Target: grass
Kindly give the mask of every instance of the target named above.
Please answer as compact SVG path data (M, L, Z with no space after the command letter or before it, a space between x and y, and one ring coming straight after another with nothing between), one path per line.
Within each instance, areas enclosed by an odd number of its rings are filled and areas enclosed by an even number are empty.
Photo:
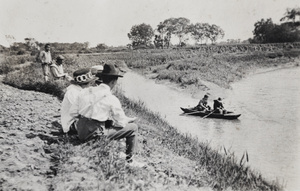
M124 159L120 158L118 154L121 150L124 151L124 146L118 142L109 142L102 137L80 145L73 136L65 137L61 135L48 145L51 155L51 160L53 164L49 178L50 189L55 190L190 190L202 188L209 188L215 190L283 190L282 186L275 182L268 182L257 172L252 171L247 165L248 157L247 153L239 160L236 156L225 148L214 150L206 143L201 142L190 135L180 133L161 118L158 114L148 110L142 102L135 102L125 97L117 90L115 94L119 97L126 112L130 116L138 116L139 131L137 152L136 150L137 159L147 163L148 169L130 168L126 167ZM200 83L199 76L203 79L222 84L216 78L222 78L225 82L237 80L244 75L243 66L249 69L263 62L266 58L259 54L251 55L219 55L197 54L197 52L173 50L169 52L152 52L118 53L94 55L66 55L65 69L69 74L79 67L88 67L106 62L113 62L124 67L124 62L130 67L143 72L148 71L158 74L158 79L167 79L177 83L189 84ZM40 91L54 95L61 99L64 93L64 89L69 84L64 81L57 81L43 82L41 66L36 64L28 66L7 74L4 79L5 83L21 89ZM59 131L61 125L57 124L54 128ZM223 71L225 75L220 75Z

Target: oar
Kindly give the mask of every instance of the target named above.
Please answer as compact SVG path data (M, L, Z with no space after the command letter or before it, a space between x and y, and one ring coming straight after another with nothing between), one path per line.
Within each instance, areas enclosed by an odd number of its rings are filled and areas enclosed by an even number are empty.
M215 110L214 110L207 115L201 118L203 119L211 115Z
M192 114L201 113L203 111L194 111L196 112L185 113L183 114L191 115Z

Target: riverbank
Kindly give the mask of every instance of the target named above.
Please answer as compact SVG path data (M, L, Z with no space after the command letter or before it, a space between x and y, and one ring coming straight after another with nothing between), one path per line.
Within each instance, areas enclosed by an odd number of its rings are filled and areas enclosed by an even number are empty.
M282 57L273 59L269 58L263 53L254 53L248 54L242 53L240 54L212 55L208 58L196 58L182 59L165 63L160 65L139 67L132 68L133 70L149 79L155 80L158 83L164 84L179 91L184 91L189 93L193 98L200 99L206 94L212 95L213 98L217 98L221 95L224 95L227 89L231 89L231 84L253 75L286 68L297 67L300 65L300 57Z
M136 159L147 164L147 169L129 168L124 166L125 160L120 158L118 153L125 149L123 145L115 142L109 143L101 138L84 144L79 144L75 137L66 137L61 134L59 120L53 118L57 115L60 102L49 95L34 92L15 89L5 85L1 85L1 90L11 92L9 98L3 98L1 102L8 109L1 111L4 119L10 119L15 125L8 123L0 124L6 129L1 131L2 142L8 150L2 150L3 162L15 153L19 153L18 147L8 148L20 141L24 145L32 139L39 139L45 141L34 146L33 153L21 153L28 159L28 163L36 165L38 169L45 169L40 173L33 168L32 172L24 167L13 168L14 164L22 163L22 159L14 159L8 163L1 165L1 175L6 174L1 180L2 190L20 189L18 182L22 181L22 176L10 179L23 170L31 176L38 176L41 180L36 184L33 180L25 184L33 189L38 188L56 190L78 189L85 190L97 190L101 189L112 190L120 189L127 190L137 189L148 190L227 190L282 190L281 186L276 183L266 181L258 172L254 172L247 166L245 156L241 159L236 159L233 153L228 153L225 147L222 151L213 150L207 143L202 143L188 135L182 135L174 128L169 125L157 114L150 111L141 103L137 103L129 100L117 92L128 115L140 117L137 122L140 126L138 141L140 146L137 148ZM33 65L13 73L9 73L4 80L8 84L24 89L36 88L36 84L40 84L38 91L48 91L53 94L54 89L58 93L54 95L58 96L63 92L64 82L55 82L43 83L40 77L41 68ZM24 110L16 110L11 105L15 103L20 106L34 111L33 115L38 118L25 117L25 124L23 120ZM45 162L43 168L36 164L35 155L41 155ZM25 97L27 93L37 97L51 97L50 101L35 98L31 101ZM31 125L31 134L22 131L24 124ZM15 136L6 125L15 129L21 137ZM6 143L4 138L8 133L13 134L10 138L11 142ZM19 102L20 97L24 97L25 103ZM39 151L35 146L42 147L43 151ZM32 101L39 100L39 105ZM16 114L20 119L15 119ZM96 65L92 61L90 65ZM47 155L43 157L44 151Z

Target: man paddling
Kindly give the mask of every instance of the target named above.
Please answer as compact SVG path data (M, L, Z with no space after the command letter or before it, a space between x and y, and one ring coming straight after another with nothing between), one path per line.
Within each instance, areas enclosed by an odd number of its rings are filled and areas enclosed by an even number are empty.
M198 104L194 109L198 110L199 111L207 112L210 111L211 107L210 109L210 106L208 106L208 97L210 97L206 94L207 95L203 95L205 96L200 100Z

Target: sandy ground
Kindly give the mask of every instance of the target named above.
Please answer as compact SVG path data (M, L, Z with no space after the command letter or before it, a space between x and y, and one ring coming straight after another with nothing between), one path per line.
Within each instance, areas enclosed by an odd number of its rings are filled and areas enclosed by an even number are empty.
M19 90L3 84L0 81L0 157L1 161L0 168L0 190L48 190L49 181L53 175L51 158L51 149L49 149L52 141L51 134L52 131L58 131L59 126L57 117L60 104L57 98L38 92Z

